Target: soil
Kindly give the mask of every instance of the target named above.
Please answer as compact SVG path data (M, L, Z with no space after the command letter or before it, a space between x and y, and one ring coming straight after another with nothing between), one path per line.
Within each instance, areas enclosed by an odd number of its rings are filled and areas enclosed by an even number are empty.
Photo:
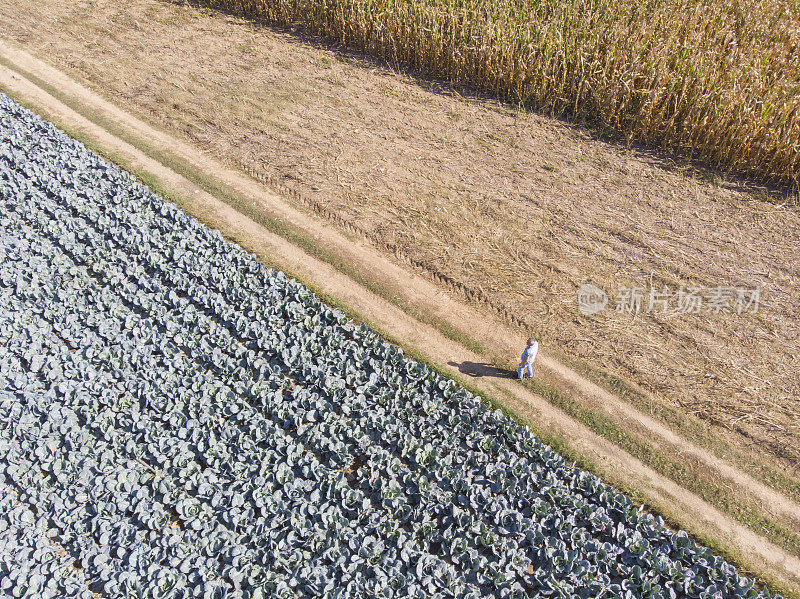
M363 263L380 272L396 275L419 301L446 301L452 313L484 324L492 336L515 336L498 321L448 297L427 280L404 271L374 249L350 240L315 216L298 211L273 192L167 134L159 132L26 53L0 42L0 57L15 68L0 65L0 81L6 89L44 115L123 160L132 170L150 173L171 193L184 198L185 207L242 244L328 293L411 348L423 348L426 356L442 365L456 355L466 363L480 366L485 358L464 348L431 326L419 322L388 301L369 291L331 266L261 226L144 152L60 102L20 73L29 73L64 93L94 115L125 129L126 133L145 138L191 164L215 173L215 177L246 197L303 228L315 231L322 246L350 246L350 251L361 256ZM568 438L573 446L595 463L610 480L623 481L641 490L653 505L680 516L682 525L698 534L709 535L741 550L748 564L794 587L800 583L800 559L752 532L701 499L602 438L511 378L486 376L476 380L473 385L491 394L507 393L511 409L546 431ZM456 373L460 365L454 364L451 369Z

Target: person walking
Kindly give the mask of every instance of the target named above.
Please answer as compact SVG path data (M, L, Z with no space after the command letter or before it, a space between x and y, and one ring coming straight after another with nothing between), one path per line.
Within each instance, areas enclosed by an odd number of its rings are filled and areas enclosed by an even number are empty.
M518 378L523 380L525 372L527 372L529 377L533 379L533 364L538 352L538 342L533 338L529 338L527 341L527 345L521 356L521 361L517 369Z

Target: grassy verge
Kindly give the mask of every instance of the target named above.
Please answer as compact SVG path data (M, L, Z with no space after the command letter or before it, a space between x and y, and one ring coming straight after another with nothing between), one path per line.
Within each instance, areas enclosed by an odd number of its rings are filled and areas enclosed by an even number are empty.
M599 386L608 390L632 405L641 412L649 415L663 423L692 443L729 462L765 484L795 501L800 503L800 479L792 476L759 453L751 450L744 451L733 446L709 427L706 423L673 407L658 401L628 382L610 373L587 364L579 363L568 356L559 356L560 360Z
M725 488L704 482L702 477L688 476L685 465L665 457L651 445L627 433L610 420L594 412L554 389L534 380L532 389L586 424L603 437L621 446L679 484L700 494L747 525L785 546L800 547L796 535L788 534L779 525L764 518L757 509L749 507L744 508L729 500ZM208 176L180 160L151 147L143 140L134 138L114 124L92 115L92 120L112 133L144 150L148 154L254 220L269 230L292 242L351 277L381 297L393 303L416 318L418 312L410 308L388 288L356 272L335 253L318 246L314 241L285 223L269 218L249 202L214 183ZM420 358L445 375L513 415L569 459L586 469L602 476L638 500L643 501L644 497L608 472L582 457L570 448L569 441L542 431L536 427L534 418L529 415L519 415L512 402L499 400L474 389L463 378L454 375L420 353L409 350L408 355ZM150 175L132 169L133 173L157 192L191 211L213 226L215 222L213 214L197 214L202 212L192 200L175 196ZM479 354L487 353L483 346L439 319L426 317L421 319L455 341L464 343ZM91 148L124 167L127 161L100 148L81 131L66 131ZM734 552L714 540L700 535L697 539L738 563L746 563ZM324 300L344 310L349 315L359 321L365 320L314 285L310 288ZM668 508L652 506L672 521L680 522L680 514L671 514ZM244 246L248 245L246 239L239 239L235 232L228 231L229 237ZM694 489L686 485L692 479L702 486ZM61 97L63 101L80 113L80 108ZM286 274L303 280L290 270ZM259 257L269 264L269 255ZM58 98L57 90L46 90ZM379 333L392 340L385 332L377 329Z
M739 489L733 490L717 481L713 472L691 461L677 459L660 447L636 434L624 429L614 420L589 408L583 403L540 380L534 379L523 382L527 387L587 426L600 436L612 442L659 473L699 496L754 531L794 554L800 555L800 533L765 515L758 507L758 500Z

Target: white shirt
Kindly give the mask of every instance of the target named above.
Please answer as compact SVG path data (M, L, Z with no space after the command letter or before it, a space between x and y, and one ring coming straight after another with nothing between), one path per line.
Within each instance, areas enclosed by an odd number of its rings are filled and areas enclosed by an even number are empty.
M533 345L527 346L522 354L521 358L521 362L529 364L533 364L538 352L538 342L534 341Z

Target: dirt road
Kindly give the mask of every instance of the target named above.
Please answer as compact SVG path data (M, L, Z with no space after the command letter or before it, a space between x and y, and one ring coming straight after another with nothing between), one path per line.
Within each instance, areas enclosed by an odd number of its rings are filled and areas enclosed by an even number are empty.
M0 42L0 57L7 66L0 67L0 82L10 93L71 132L80 133L135 171L149 173L168 191L186 199L186 208L239 242L336 299L408 347L416 349L435 363L448 366L456 377L471 365L485 364L488 357L472 352L370 291L335 268L250 219L177 172L183 163L212 174L218 183L256 205L276 219L308 234L323 248L334 249L339 255L403 291L406 300L455 322L480 323L480 340L495 340L492 350L515 351L519 336L491 316L455 299L423 278L406 271L367 244L349 239L319 218L296 208L257 182L222 165L218 161L131 116L53 68L5 42ZM743 563L790 587L800 587L800 560L749 530L693 494L644 465L513 380L486 376L469 380L472 385L495 397L504 397L506 405L541 429L568 440L571 447L590 458L607 479L639 489L652 505L682 516L679 524L695 534L706 535L741 551ZM643 414L634 417L653 434L719 469L734 484L745 485L783 516L797 520L800 508L767 487L690 444ZM541 364L585 394L599 397L613 409L629 411L630 407L547 355ZM147 154L154 146L175 160L175 169ZM40 87L51 87L70 103L92 116L91 121Z

